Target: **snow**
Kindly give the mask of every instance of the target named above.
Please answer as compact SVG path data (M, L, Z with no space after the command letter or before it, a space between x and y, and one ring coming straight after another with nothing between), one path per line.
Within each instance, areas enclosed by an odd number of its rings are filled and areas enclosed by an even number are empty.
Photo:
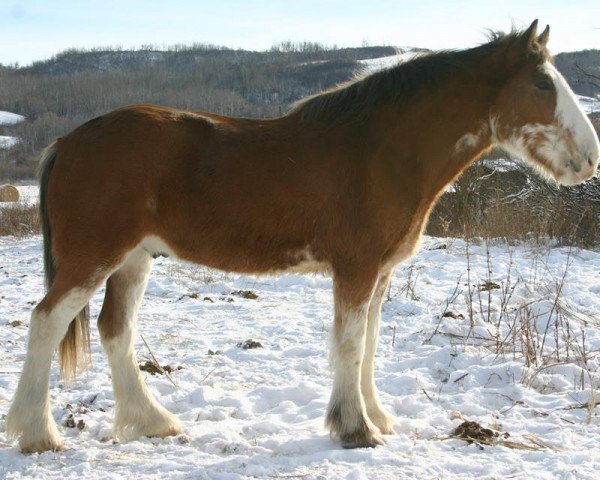
M0 126L11 126L21 122L26 118L21 115L5 111L0 111ZM0 149L7 149L11 148L20 142L17 137L9 136L0 136Z
M577 96L580 105L584 111L588 114L600 111L600 99L578 95Z
M15 113L4 111L0 111L0 126L5 125L14 125L21 122L25 120L24 116Z
M344 450L329 437L322 424L332 383L327 360L327 346L332 314L331 279L320 276L286 275L279 277L255 277L218 272L164 258L158 258L142 305L136 351L140 364L151 358L140 337L144 337L160 364L174 367L171 378L143 373L154 395L181 419L185 433L179 437L112 443L111 433L114 404L109 371L94 328L92 342L94 367L70 385L63 385L53 364L51 380L52 413L60 426L70 413L85 423L84 429L61 427L68 450L25 456L0 432L0 478L104 478L216 479L269 478L347 479L458 478L596 479L599 456L600 421L580 406L590 399L589 374L597 387L598 352L600 348L598 279L600 253L551 245L466 244L463 240L425 238L420 254L397 269L382 315L381 338L376 365L376 379L384 406L400 419L395 435L387 437L388 445L374 449ZM0 412L7 412L26 350L27 328L31 308L43 295L41 237L20 239L0 236L0 363ZM522 326L526 311L540 335L549 326L545 355L553 367L526 367L520 340L506 343L499 353L495 341L510 335L512 321ZM464 418L510 433L511 440L532 446L529 436L549 448L529 450L471 444L447 436ZM565 338L553 338L556 321L570 324L570 360L565 356ZM584 331L588 358L586 366L574 359ZM245 351L236 345L252 337L264 347ZM91 301L92 319L100 312L101 292ZM259 298L244 298L238 290L252 290ZM491 282L501 286L488 291L476 287ZM551 360L558 344L560 361ZM448 310L459 318L441 317ZM474 314L470 321L469 297Z
M37 185L35 186L17 186L19 193L19 199L18 204L24 206L33 206L37 204L39 200L39 189Z
M19 143L19 139L17 137L7 136L1 136L0 134L0 149L7 149L11 148Z
M421 54L426 53L423 49L403 48L399 54L371 59L358 60L358 63L362 65L367 74L380 70L392 67L398 64L412 59Z
M399 55L394 55L370 59L359 60L358 63L362 65L365 69L365 73L372 73L379 70L392 67L399 63L403 60L403 54L397 54Z

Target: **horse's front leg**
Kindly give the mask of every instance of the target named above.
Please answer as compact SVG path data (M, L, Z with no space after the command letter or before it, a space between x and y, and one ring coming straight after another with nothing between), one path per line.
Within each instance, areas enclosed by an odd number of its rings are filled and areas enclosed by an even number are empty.
M334 327L332 335L331 358L334 375L334 385L327 413L326 424L330 429L332 437L339 437L343 448L375 447L384 443L380 430L369 418L361 390L361 367L364 354L369 304L378 278L377 271L370 274L346 275L334 274L334 290L335 312Z
M365 350L362 364L361 381L361 389L365 402L368 415L370 419L380 430L384 434L394 434L393 426L397 422L395 418L385 410L381 404L377 388L374 381L374 358L378 343L380 326L381 308L384 298L388 288L392 272L385 272L380 277L371 299L368 311L368 318Z

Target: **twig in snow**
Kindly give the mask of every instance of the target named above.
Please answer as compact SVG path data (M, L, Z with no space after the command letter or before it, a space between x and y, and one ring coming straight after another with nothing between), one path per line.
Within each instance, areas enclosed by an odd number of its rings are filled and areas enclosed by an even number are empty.
M438 332L445 314L448 310L449 306L457 299L460 293L459 289L460 287L460 283L462 275L458 277L458 278L454 289L450 296L446 299L446 304L443 310L441 315L439 317L438 322L434 331L431 335L425 342L430 342L433 338Z
M179 388L175 381L172 378L168 372L162 368L162 367L154 355L148 344L144 338L143 335L140 335L141 338L152 358L158 367L158 368L162 374L164 374L175 387Z
M431 401L433 401L431 397L423 387L422 386L421 390L427 398Z
M202 383L207 380L210 375L218 368L216 367L215 367L205 375L203 379L202 379L200 383Z
M433 399L431 397L424 388L425 387L422 387L418 379L419 378L415 378L417 384L421 389L421 390L427 398L431 401L433 401Z

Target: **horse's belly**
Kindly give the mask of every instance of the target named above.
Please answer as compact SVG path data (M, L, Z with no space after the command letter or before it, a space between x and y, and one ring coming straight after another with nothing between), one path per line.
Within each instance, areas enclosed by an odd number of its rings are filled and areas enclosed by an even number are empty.
M294 273L298 274L327 273L331 271L331 265L327 262L318 260L313 256L308 247L298 250L290 250L278 252L267 249L260 252L246 252L242 249L232 250L215 255L213 248L206 248L214 254L207 254L201 247L197 252L189 249L179 249L160 237L152 235L147 237L142 241L141 247L154 257L165 256L176 258L224 271L253 274L273 274Z

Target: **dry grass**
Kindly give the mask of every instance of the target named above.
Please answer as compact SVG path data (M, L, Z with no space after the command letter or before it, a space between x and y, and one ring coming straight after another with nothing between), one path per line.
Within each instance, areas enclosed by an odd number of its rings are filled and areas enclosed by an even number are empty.
M532 258L531 270L526 278L515 273L512 260L502 275L495 271L489 247L486 248L487 268L483 275L472 272L472 254L470 248L466 248L466 285L459 281L456 288L440 312L438 323L430 338L439 335L449 338L455 345L476 346L488 350L497 362L510 360L522 363L523 367L520 383L541 393L551 393L556 388L547 374L560 373L571 382L573 390L589 392L588 400L576 408L587 408L588 414L587 422L592 422L597 404L597 390L600 383L599 350L590 350L586 336L586 329L600 326L600 320L581 311L569 302L563 293L573 262L574 249L570 250L563 271L558 275L549 267L543 250ZM457 321L461 322L462 333L448 331L448 325L456 326ZM464 315L450 314L447 313L464 310ZM458 305L463 298L464 305Z
M0 236L14 236L21 237L40 233L40 225L37 205L36 206L11 205L0 208Z
M432 212L426 233L434 236L464 238L503 238L509 241L522 240L545 243L547 239L554 239L561 245L569 245L587 248L600 246L600 184L591 182L576 187L560 188L549 184L520 169L499 171L485 163L478 162L463 174L453 186L453 191L444 194Z

